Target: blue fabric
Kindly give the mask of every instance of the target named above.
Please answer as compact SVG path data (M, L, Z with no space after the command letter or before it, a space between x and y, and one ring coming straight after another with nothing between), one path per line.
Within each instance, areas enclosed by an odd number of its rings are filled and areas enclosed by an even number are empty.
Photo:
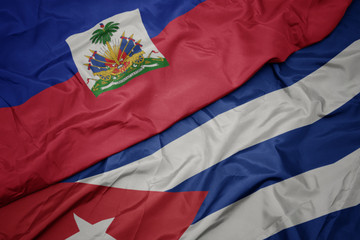
M77 73L69 48L65 41L71 35L88 30L102 20L114 15L139 8L146 30L151 38L159 34L170 21L192 9L203 0L135 0L129 1L109 0L99 1L95 0L79 1L66 0L62 1L42 1L38 0L30 1L13 0L11 1L2 1L0 7L0 45L2 49L0 61L0 107L8 107L22 104L34 95L47 88L67 80Z
M286 133L239 152L217 164L188 179L171 190L171 192L192 191L208 191L208 195L199 210L193 222L195 223L212 213L237 201L262 188L289 178L307 171L333 163L352 152L360 146L360 95L358 95L341 107L315 123ZM360 22L358 16L360 9L360 1L355 1L350 7L342 21L332 34L323 41L294 53L285 63L277 64L266 64L253 78L240 88L227 96L174 125L164 132L112 156L64 181L72 182L120 167L147 156L151 154L195 128L224 112L266 94L284 87L290 86L317 69L323 65L349 45L360 38ZM313 224L305 224L287 230L275 235L273 239L355 239L348 232L356 232L355 228L359 225L358 221L346 228L345 224L341 224L342 219L353 216L359 211L354 208L350 211L345 210L311 221ZM336 229L344 229L345 238L341 238L341 234L335 233ZM338 217L338 220L330 220L333 216ZM335 238L328 238L331 234Z
M324 40L319 43L298 51L289 57L284 63L278 64L267 64L250 80L238 89L232 93L174 125L167 130L114 155L67 179L66 182L72 182L104 172L112 170L142 158L151 154L183 135L216 116L224 112L268 93L293 84L314 71L323 65L345 48L360 37L360 21L357 16L360 11L360 1L355 1L350 7L343 19L333 33Z
M266 239L267 240L285 240L283 239L295 240L358 240L360 235L360 205L339 211L337 211L332 213L321 217L290 228L284 230Z
M360 144L360 127L359 123L360 115L360 94L340 108L315 123L283 134L279 136L246 149L235 154L227 159L188 179L176 187L170 190L171 192L194 191L209 191L193 222L196 222L210 214L262 188L284 180L307 171L333 163L349 154L359 148Z

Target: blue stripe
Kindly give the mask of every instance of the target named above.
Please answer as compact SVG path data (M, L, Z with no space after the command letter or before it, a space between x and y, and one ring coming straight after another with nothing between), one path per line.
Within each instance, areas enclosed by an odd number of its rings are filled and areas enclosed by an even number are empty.
M356 240L360 239L360 205L339 211L337 211L332 213L310 221L304 223L284 230L275 235L268 238L265 240L282 240L286 239L297 240L341 240Z
M360 11L360 2L356 1L350 7L340 24L329 37L319 43L298 51L288 58L285 63L277 64L267 64L250 80L241 87L232 93L185 119L180 121L164 132L146 140L106 159L79 173L64 181L68 182L74 182L80 179L88 177L115 169L152 154L169 143L218 115L224 112L268 93L290 85L296 82L306 76L320 67L349 45L355 40L360 39L360 20L357 15Z
M77 71L72 59L70 50L64 39L74 34L88 30L102 20L119 13L139 8L146 29L151 38L159 34L170 21L190 10L204 0L134 0L130 1L108 0L100 1L96 0L78 1L67 0L57 1L29 1L13 0L11 1L2 1L0 8L0 39L1 52L0 65L0 107L16 106L25 102L32 96L49 87L67 80L73 76Z
M261 188L265 187L310 170L319 167L333 163L346 156L360 147L360 94L359 94L340 108L318 121L310 125L293 130L244 150L237 153L225 160L202 172L188 179L174 188L170 190L171 192L194 191L210 191L199 210L194 220L195 223L210 214L240 199L245 197Z

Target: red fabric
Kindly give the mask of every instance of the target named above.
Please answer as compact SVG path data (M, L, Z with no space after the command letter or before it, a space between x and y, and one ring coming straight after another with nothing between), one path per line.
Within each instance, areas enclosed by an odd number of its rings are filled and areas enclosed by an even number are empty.
M177 121L225 95L244 83L264 64L269 61L283 61L294 51L324 38L339 22L351 0L286 0L252 1L246 0L208 0L171 22L153 41L169 62L170 66L152 71L137 77L118 89L106 92L96 98L89 90L78 74L67 81L47 89L20 106L0 109L1 160L0 177L0 206L9 203L15 199L56 182L90 166L106 157L164 130Z
M117 239L149 240L158 239L178 239L192 222L199 208L206 196L207 192L184 192L180 193L152 192L128 190L78 183L60 183L21 199L0 209L0 239L41 239L64 240L80 231L74 218L74 214L92 224L111 218L115 218L107 230L106 233Z

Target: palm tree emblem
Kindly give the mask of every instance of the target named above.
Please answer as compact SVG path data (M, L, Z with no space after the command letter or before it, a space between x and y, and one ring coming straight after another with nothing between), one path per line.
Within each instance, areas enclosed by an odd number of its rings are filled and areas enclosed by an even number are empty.
M114 51L109 43L111 40L111 38L115 32L119 29L118 25L120 24L118 23L110 22L105 25L105 27L101 22L100 25L101 29L99 29L95 30L92 34L92 36L90 39L92 43L96 44L100 42L101 43L107 46L108 49L110 53L111 59L116 62L117 65L121 65L120 64L117 58L117 54Z
M87 70L91 72L93 77L87 77L87 84L92 83L91 91L97 96L103 92L120 87L132 79L151 70L167 66L169 64L164 57L152 48L150 48L145 57L145 52L141 43L141 39L135 41L133 33L129 37L125 36L125 30L121 35L116 32L119 30L119 23L113 22L112 21L105 24L101 23L99 28L92 32L90 40L93 45L98 44L103 46L94 46L94 50L89 49L92 54L84 56L89 60L83 65L87 66ZM152 43L147 40L146 44L148 47ZM151 57L152 53L156 54L157 58Z

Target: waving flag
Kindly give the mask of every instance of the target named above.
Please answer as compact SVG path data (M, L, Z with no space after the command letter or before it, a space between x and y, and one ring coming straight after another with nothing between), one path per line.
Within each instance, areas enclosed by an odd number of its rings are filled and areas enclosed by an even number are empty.
M339 22L350 2L337 0L315 1L311 0L239 1L208 0L203 2L194 0L148 1L139 0L128 2L91 0L81 4L73 1L33 2L26 3L11 1L2 5L1 21L5 23L1 28L1 43L3 51L2 66L0 125L4 126L0 131L1 164L0 173L0 204L4 205L20 197L61 180L96 163L104 158L166 129L174 123L234 90L246 81L267 62L278 62L284 60L295 51L320 40L330 33Z
M359 189L360 145L360 67L360 2L354 0L336 29L323 41L294 53L283 63L266 64L258 73L242 86L226 96L175 124L165 131L120 152L56 184L14 201L14 197L22 195L19 189L29 192L42 186L41 179L44 173L34 171L48 166L31 166L34 155L29 155L29 164L21 169L32 169L38 176L21 180L35 185L3 185L4 189L13 190L12 195L5 192L1 197L4 202L12 202L0 208L0 237L6 239L273 239L357 239L360 221L359 214L360 193ZM138 18L138 9L117 15L113 13L108 21L85 28L66 40L79 73L76 78L83 87L81 91L96 101L114 100L113 94L134 83L138 88L142 79L167 83L172 63L182 63L168 52L176 50L163 47L161 37L169 36L167 27L157 38L148 39L119 30L115 20L129 14ZM66 159L81 153L77 141L69 136L65 148L72 151L62 156L55 150L42 153L53 165L61 158L65 158L55 170L49 168L49 175L66 167L73 168L43 181L49 183L93 162L108 150L96 155L97 148L108 145L120 147L108 139L89 146L83 157ZM202 46L204 55L194 55L195 61L206 62L213 53L219 53L218 62L236 67L241 61L234 64L218 52L207 52L217 39L208 36L208 42L186 41L185 45L196 52ZM97 32L111 32L113 38L117 33L120 40L105 43L100 49L96 42L90 48L74 38L86 38L90 43ZM67 121L74 129L88 138L92 137L72 120L80 121L84 116L102 120L99 116L86 114L83 109ZM236 69L209 68L205 63L208 74L203 75L210 81L217 76L211 70L219 71L229 82L234 80ZM153 57L170 66L159 66L147 72L137 72L142 66L155 64ZM186 92L189 96L185 103L199 95L212 93L205 87L199 90ZM43 91L17 107L21 107L49 91L68 91L70 86L60 86L59 89ZM269 6L254 4L256 15L266 15ZM216 1L207 1L191 9L199 14L199 6L208 7ZM181 15L189 28L193 23L189 15ZM82 105L90 109L100 106L91 101ZM105 133L102 125L96 125L98 137ZM151 75L160 76L160 71L167 71L165 77L152 80ZM255 28L259 22L249 18L249 28ZM93 86L107 87L115 90L97 91ZM193 73L181 68L182 73L190 78ZM282 20L290 20L292 15L287 11ZM273 1L271 6L279 10L282 6ZM144 119L154 124L155 119L141 115ZM8 160L1 163L8 169L12 163ZM284 55L270 58L274 61L283 60ZM322 16L315 14L319 21L330 21ZM121 130L112 134L122 140ZM115 80L106 82L107 72ZM183 106L172 109L167 115L171 115ZM282 42L275 42L274 48L281 47ZM177 97L183 89L176 89L174 93ZM76 101L62 99L75 106ZM86 158L90 158L81 165L77 162ZM244 6L235 1L227 1L238 6ZM226 49L233 50L237 47L226 45ZM326 10L335 9L342 11L337 5ZM18 125L20 116L12 120ZM16 112L16 106L6 110ZM108 118L113 113L103 112ZM9 173L1 176L12 178ZM153 90L141 87L142 91ZM83 57L83 62L75 62ZM169 103L164 101L160 107ZM267 25L260 24L265 30ZM273 17L277 12L270 12Z

